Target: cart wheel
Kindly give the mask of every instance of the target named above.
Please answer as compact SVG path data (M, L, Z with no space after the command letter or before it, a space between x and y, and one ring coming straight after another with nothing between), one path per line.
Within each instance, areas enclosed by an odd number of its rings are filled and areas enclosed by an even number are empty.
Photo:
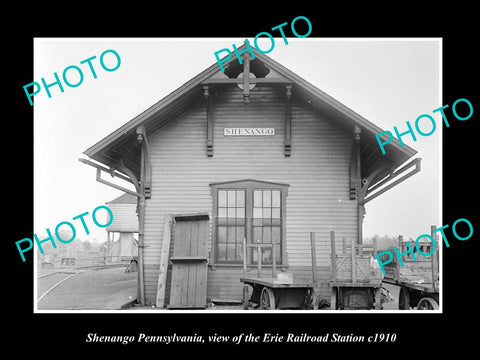
M409 310L410 308L410 295L409 290L403 287L400 289L399 296L399 300L398 306L399 310Z
M332 291L331 296L330 306L332 310L336 310L337 308L337 303L338 289L336 287L332 287Z
M380 310L382 309L381 296L381 288L375 288L374 291L374 309L376 310Z
M244 285L243 290L243 308L244 310L248 310L250 303L250 301L248 295L248 285Z
M266 310L270 310L275 309L275 299L273 291L270 288L264 287L261 292L260 301L260 308Z
M419 304L418 302L417 309L420 310L437 310L439 309L439 305L435 299L429 297L425 297L425 298L420 299Z

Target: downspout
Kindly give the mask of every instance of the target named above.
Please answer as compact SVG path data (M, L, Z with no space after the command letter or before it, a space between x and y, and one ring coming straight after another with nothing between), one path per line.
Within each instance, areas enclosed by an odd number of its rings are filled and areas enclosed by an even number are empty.
M355 170L355 186L357 190L357 200L358 208L357 206L358 220L358 239L357 244L363 244L363 221L365 214L365 209L364 205L358 202L358 196L361 190L361 162L360 143L361 131L360 127L356 126L355 127L354 142Z
M143 166L143 162L144 158L143 153L143 146L142 146L141 169L140 175L141 177L139 181L131 170L126 167L122 159L121 159L117 165L117 167L125 172L130 178L135 185L137 192L136 196L137 198L137 212L139 220L139 233L138 254L138 279L137 298L139 298L141 306L145 305L144 281L143 250L144 215L145 201L145 195L143 177L144 177ZM137 141L142 145L142 140L137 137Z
M358 232L357 244L362 244L363 218L365 213L364 206L359 202L361 190L361 160L360 151L361 129L358 125L355 125L353 135L350 164L350 200L355 200L357 203L357 234Z
M139 284L138 284L140 296L140 303L143 307L145 304L145 298L144 275L144 259L143 255L144 243L144 230L145 208L145 197L143 189L143 184L142 187L141 195L138 199L138 206L139 228L138 256L139 260L138 267L138 276L139 276L138 280Z
M150 162L150 158L148 150L148 144L145 126L142 125L137 128L137 140L141 147L141 153L140 190L140 195L138 198L139 233L138 251L139 259L139 280L140 300L141 306L145 305L145 293L144 270L144 246L145 210L146 203L145 202L146 197L150 198L151 171Z

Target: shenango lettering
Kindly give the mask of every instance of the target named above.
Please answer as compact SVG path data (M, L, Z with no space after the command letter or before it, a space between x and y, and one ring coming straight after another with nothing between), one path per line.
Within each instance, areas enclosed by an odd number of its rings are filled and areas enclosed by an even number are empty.
M275 129L273 128L224 128L224 136L271 136L275 135Z
M116 342L124 344L124 345L134 341L136 337L132 336L122 336L118 335L112 336L108 335L104 336L99 336L95 333L89 333L84 341L88 343L93 342L99 342L104 343L102 342L114 343Z

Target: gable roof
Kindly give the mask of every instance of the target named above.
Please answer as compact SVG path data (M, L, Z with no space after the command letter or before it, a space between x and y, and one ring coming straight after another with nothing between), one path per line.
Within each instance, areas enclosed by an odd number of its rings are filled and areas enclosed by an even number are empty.
M228 77L220 71L219 64L215 63L185 83L174 91L86 150L83 154L110 167L115 167L115 163L120 157L121 152L127 166L139 177L140 150L136 142L136 128L141 125L146 125L147 135L157 130L186 110L204 100L202 87L209 79L222 78ZM387 165L390 171L397 168L417 152L409 146L401 146L396 138L390 144L386 155L381 154L375 135L383 131L383 130L349 108L266 55L255 51L255 59L251 61L257 61L272 70L276 76L292 84L293 96L301 99L314 109L341 127L353 133L355 126L361 127L361 152L362 174L368 175L369 171L380 162ZM229 70L235 74L235 68L238 64L238 59L234 56L223 64L226 74ZM245 44L238 49L246 48Z

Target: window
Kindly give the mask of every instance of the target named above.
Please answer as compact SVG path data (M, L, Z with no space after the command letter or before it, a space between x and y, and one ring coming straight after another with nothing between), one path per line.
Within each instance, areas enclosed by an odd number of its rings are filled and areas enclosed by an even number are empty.
M282 265L285 260L285 222L286 200L288 185L275 183L250 180L211 184L213 203L213 219L214 225L213 236L212 259L214 264L243 264L243 238L249 243L275 243L276 253L276 263ZM261 253L262 259L262 264L272 264L272 248L263 248ZM249 248L247 254L247 263L252 265L257 263L257 250Z
M217 260L220 262L234 263L243 261L242 257L243 253L242 246L242 242L246 232L245 209L245 190L218 190L218 194L217 229Z

